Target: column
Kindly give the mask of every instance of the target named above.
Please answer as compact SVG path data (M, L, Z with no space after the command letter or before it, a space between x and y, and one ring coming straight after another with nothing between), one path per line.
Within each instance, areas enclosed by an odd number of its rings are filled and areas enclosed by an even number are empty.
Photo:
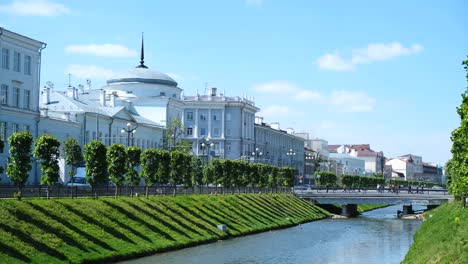
M221 126L222 124L221 131L221 138L225 139L224 138L225 132L225 110L223 107L221 115Z
M194 115L195 123L194 131L193 131L195 139L196 137L197 139L199 134L198 119L199 121L198 109L195 109Z
M212 108L208 109L208 133L207 135L210 139L211 137L211 120L212 118L211 109Z

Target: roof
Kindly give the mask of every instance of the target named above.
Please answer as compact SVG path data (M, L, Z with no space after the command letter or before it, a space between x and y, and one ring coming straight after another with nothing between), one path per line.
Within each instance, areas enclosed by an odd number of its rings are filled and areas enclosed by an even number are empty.
M328 145L328 151L331 153L336 153L338 148L343 145Z
M113 77L107 81L107 84L118 83L139 83L158 84L162 84L176 87L179 84L166 74L161 72L149 69L150 68L137 67L126 72L118 74Z

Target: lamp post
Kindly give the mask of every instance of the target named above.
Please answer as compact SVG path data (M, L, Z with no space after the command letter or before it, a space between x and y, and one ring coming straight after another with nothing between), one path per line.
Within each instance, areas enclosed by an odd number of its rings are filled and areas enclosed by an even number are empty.
M306 169L308 168L306 167L311 167L307 165L307 163L315 159L315 158L312 154L308 153L307 153L305 157L305 161L304 172L307 176L307 172L309 171L310 174L311 174L314 172L311 170ZM309 177L309 184L311 183L311 179ZM310 176L312 175L310 175L308 175Z
M260 148L255 148L255 151L252 152L252 156L254 157L254 162L257 163L258 163L258 161L261 157L263 153L258 149Z
M129 122L128 124L127 122L126 128L122 128L121 133L123 134L127 133L127 139L126 146L129 147L131 143L132 147L133 145L133 134L136 133L136 129L138 126L139 125L135 125Z
M205 155L205 150L207 147L207 157L206 161L208 164L209 160L209 151L210 147L214 147L214 143L212 141L210 144L210 138L208 137L207 139L203 138L201 144L200 144L202 151L203 158Z
M297 155L295 154L297 153L292 150L294 149L289 149L289 151L287 151L286 155L290 157L290 167L292 167L293 160L293 156ZM296 176L295 178L297 178ZM295 182L297 182L296 180Z

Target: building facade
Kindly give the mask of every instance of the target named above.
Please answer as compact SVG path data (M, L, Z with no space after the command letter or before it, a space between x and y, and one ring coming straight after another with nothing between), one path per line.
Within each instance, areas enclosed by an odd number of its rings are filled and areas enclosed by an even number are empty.
M8 152L9 146L7 140L12 133L22 131L30 131L35 139L38 135L39 114L39 96L40 74L42 50L46 47L45 43L21 35L0 27L0 55L1 55L0 68L0 137L5 143L5 149L3 153L0 153L0 166L4 167L5 171L8 161ZM28 183L35 184L39 182L37 172L38 164L34 160ZM9 180L4 172L0 177L2 183L8 183Z

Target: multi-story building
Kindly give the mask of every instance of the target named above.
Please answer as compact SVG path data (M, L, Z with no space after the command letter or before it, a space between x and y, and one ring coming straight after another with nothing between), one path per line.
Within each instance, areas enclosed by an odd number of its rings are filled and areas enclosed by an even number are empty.
M237 159L249 156L249 154L255 151L254 125L255 113L259 111L252 100L246 98L234 97L228 97L221 93L218 94L216 88L211 88L208 95L184 96L183 101L184 114L183 121L185 132L185 139L192 142L193 153L197 155L202 156L206 159L221 158Z
M329 145L329 149L330 153L346 153L351 156L361 159L365 161L365 173L371 175L378 173L382 173L386 171L384 170L385 162L385 158L383 152L378 152L371 149L369 144L352 144L350 145L347 144L343 145Z
M403 174L405 180L422 180L423 172L423 166L422 157L410 154L405 155L395 158L389 159L386 161L386 165L391 165L394 172Z
M346 153L330 153L330 154L329 158L336 163L335 168L330 171L334 172L339 175L340 174L345 174L364 175L365 169L365 162L363 159L357 158Z
M38 135L39 114L39 109L38 105L39 101L40 71L42 51L47 45L44 43L21 35L0 27L0 114L0 137L5 143L5 151L0 154L0 166L6 168L8 160L8 151L9 147L7 139L12 133L20 131L30 131L35 139ZM28 184L35 184L39 183L38 166L37 162L33 162L33 169L30 174ZM3 173L0 177L2 183L10 182Z
M263 122L263 118L259 117L256 117L255 126L255 149L262 153L260 160L261 162L277 166L290 166L294 168L298 171L299 177L304 175L304 163L305 159L304 144L305 140L302 138L295 135L291 128L289 131L281 130L279 123L274 123L268 124ZM254 156L254 160L259 156L255 157L255 152L253 152Z

